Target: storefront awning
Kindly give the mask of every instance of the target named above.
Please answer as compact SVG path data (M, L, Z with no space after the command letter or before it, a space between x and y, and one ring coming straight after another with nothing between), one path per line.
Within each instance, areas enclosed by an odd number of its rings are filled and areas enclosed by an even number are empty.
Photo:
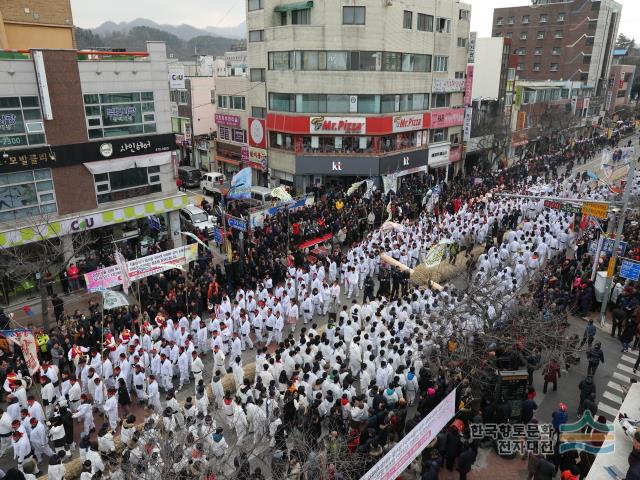
M126 170L133 168L139 168L157 166L167 164L171 162L171 152L164 152L160 153L130 157L85 163L83 164L93 175Z
M232 159L218 155L216 155L215 160L216 158L216 161L225 163L236 166L240 166L241 161Z
M301 2L297 2L276 6L274 9L275 12L287 12L297 10L303 10L311 8L315 5L313 1L303 1Z

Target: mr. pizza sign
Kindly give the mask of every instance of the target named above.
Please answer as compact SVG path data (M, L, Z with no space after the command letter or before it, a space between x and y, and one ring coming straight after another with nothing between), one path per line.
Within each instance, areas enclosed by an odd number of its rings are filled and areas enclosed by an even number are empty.
M366 119L363 117L310 117L310 133L315 134L364 134L366 130Z

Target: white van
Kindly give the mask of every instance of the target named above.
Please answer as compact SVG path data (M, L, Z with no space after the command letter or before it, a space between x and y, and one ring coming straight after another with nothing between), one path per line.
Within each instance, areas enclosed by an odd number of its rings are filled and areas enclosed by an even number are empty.
M270 203L273 201L273 197L271 195L271 189L265 187L255 186L251 188L251 198L260 202L264 204L266 203Z
M215 188L218 187L226 182L226 177L224 174L217 172L208 172L210 173L205 173L202 177L200 184L203 194L207 194L208 192L213 193Z

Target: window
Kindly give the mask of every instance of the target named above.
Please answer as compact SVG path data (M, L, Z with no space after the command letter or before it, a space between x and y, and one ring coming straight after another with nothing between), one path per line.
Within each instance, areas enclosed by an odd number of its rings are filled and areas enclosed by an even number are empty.
M431 104L431 108L446 108L450 106L450 94L446 93L433 93L431 97L432 97Z
M454 76L456 80L457 79L464 79L465 77L465 72L455 72Z
M215 105L216 103L216 93L215 89L211 89L213 90L210 90L210 103Z
M559 13L557 16L557 22L559 23L563 23L565 20L565 13L563 12L564 13Z
M382 71L400 71L402 66L402 54L394 52L383 52L382 59Z
M451 29L451 22L449 19L443 18L437 18L436 21L436 31L439 33L450 33Z
M503 17L497 17L496 24L501 26L502 25L504 24L504 20Z
M431 137L430 142L432 143L443 142L447 139L448 129L444 128L440 129L433 129L429 132L431 132Z
M528 33L525 31L524 31L520 33L520 39L522 40L526 40L528 37Z
M0 222L14 221L20 219L46 213L57 213L54 188L50 169L40 169L0 174Z
M230 99L230 109L237 110L245 110L245 97L243 96L231 96Z
M461 9L460 11L459 9L459 19L462 20L470 20L471 14L472 13L468 10Z
M284 51L280 52L269 52L268 56L269 62L269 70L288 70L293 68L293 52L289 51Z
M517 64L517 70L519 71L523 71L524 69L524 63L521 62Z
M530 18L530 16L528 15L524 15L522 18L522 24L529 24Z
M84 95L86 121L90 139L133 135L156 132L154 96L152 92L124 92L120 93Z
M170 101L177 103L179 105L188 105L188 91L185 89L182 89L178 90L170 90Z
M595 29L597 26L597 20L590 20L588 23L588 28L591 29Z
M559 70L559 64L557 63L552 63L550 66L550 71L551 71L555 72Z
M403 28L406 29L412 29L413 12L405 10L403 16Z
M623 98L627 96L627 91L625 90L619 90L617 94L618 99L619 98Z
M459 134L460 133L453 133L449 135L449 140L452 145L457 145L460 143Z
M0 97L0 148L8 148L42 144L46 144L41 112L39 106L39 100L37 96L27 96L19 97Z
M218 137L223 140L229 140L231 139L230 128L225 126L218 126Z
M291 94L271 93L269 95L269 109L273 111L288 112L295 112L295 95Z
M285 26L287 25L287 21L288 15L286 11L284 12L279 12L279 26Z
M580 80L581 82L585 82L588 81L588 73L581 73L580 76Z
M590 64L591 62L591 55L583 55L583 64Z
M247 138L246 135L246 131L243 129L231 129L231 133L232 135L230 140L234 142L241 143L246 143Z
M458 37L457 42L457 46L461 48L466 48L467 44L467 39L462 37Z
M561 54L561 47L553 47L552 51L552 55L557 56Z
M417 30L422 31L433 32L434 28L434 17L430 15L422 14L419 13L417 19Z
M526 54L526 49L524 48L520 48L518 51L518 55L523 56L527 55Z
M378 52L372 52L365 51L361 52L351 52L351 70L355 70L374 71L378 69L378 58L382 55Z
M303 9L301 10L293 10L291 13L291 25L309 25L310 23L311 9Z
M585 44L588 46L593 46L594 44L594 36L587 36L586 39Z
M541 69L541 64L539 63L534 63L533 68L534 71L540 71Z
M267 114L267 109L263 107L252 107L251 109L251 113L252 117L257 118L266 118Z
M312 70L314 71L319 69L319 51L304 51L298 53L301 57L301 64L298 69L305 70Z
M507 23L509 25L513 25L515 22L515 18L514 16L510 16L509 18L508 16Z
M545 32L543 31L538 31L537 33L537 37L535 37L539 40L541 40L545 38Z
M568 99L569 97L569 89L565 88L561 89L561 98L564 99Z
M218 95L218 108L228 109L229 107L229 96L223 95Z
M534 49L534 55L539 56L543 54L543 48L542 48L539 47Z
M548 18L547 14L541 14L539 18L539 23L547 23L548 19Z
M593 3L592 1L591 7L592 11L596 11L600 9L600 1L594 1Z
M437 72L446 72L448 69L448 57L446 56L435 56L434 65L433 71Z
M366 8L362 6L343 6L343 25L365 25Z
M251 11L259 10L264 8L264 0L248 0L248 10Z
M251 68L250 71L250 81L253 82L265 82L266 76L266 72L264 68Z
M253 30L249 31L249 42L253 43L257 42L261 42L264 41L264 30Z
M554 38L559 39L563 38L563 31L561 30L556 30L554 36Z
M327 70L348 70L348 62L349 56L348 52L344 51L328 51L327 54Z
M99 204L147 195L153 193L157 193L162 191L160 177L160 166L155 166L151 167L136 167L124 170L94 175L94 181L96 190L97 200Z
M513 32L508 32L505 34L505 38L507 38L511 39L513 35Z

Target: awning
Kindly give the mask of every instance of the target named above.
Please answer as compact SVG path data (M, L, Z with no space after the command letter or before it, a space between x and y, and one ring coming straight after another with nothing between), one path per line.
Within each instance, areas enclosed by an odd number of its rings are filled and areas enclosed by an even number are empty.
M232 159L218 155L215 156L216 161L226 163L237 166L240 166L241 161Z
M171 162L171 152L163 152L161 153L129 157L84 163L84 165L93 175L126 170L133 168L139 168L157 166L167 164Z
M274 12L287 12L297 10L303 10L312 8L314 5L313 1L309 0L309 1L296 2L292 3L279 5L274 8Z

